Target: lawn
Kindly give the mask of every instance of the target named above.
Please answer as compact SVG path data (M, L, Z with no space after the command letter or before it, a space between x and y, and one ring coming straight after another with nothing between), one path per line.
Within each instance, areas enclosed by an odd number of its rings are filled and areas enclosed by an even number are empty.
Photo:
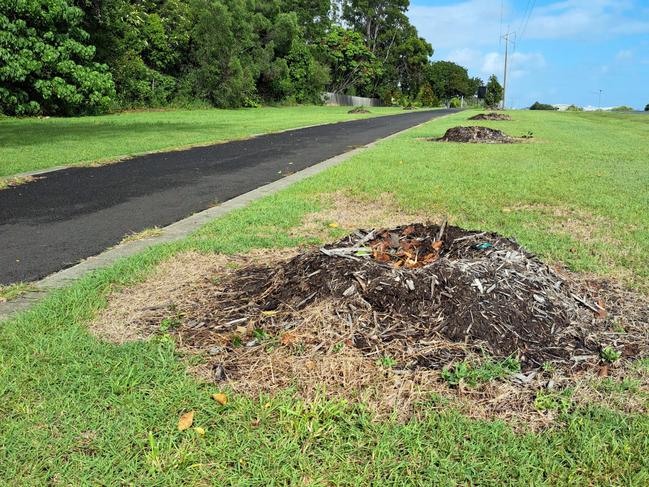
M231 110L208 109L196 110L136 111L102 116L71 118L0 118L0 177L46 169L58 166L110 161L147 152L166 150L243 138L258 134L278 131L310 125L323 124L389 114L403 113L400 108L372 108L370 114L348 114L349 107L308 106L278 107Z
M247 397L226 391L230 400L224 407L210 398L218 386L197 381L186 369L201 358L181 356L166 333L150 340L119 345L99 341L88 332L87 323L106 305L110 293L144 280L158 264L185 250L231 254L258 248L282 248L313 242L315 238L292 233L309 213L331 211L326 195L335 192L353 199L361 209L390 193L396 202L392 210L432 216L447 215L451 224L496 231L512 237L548 261L562 262L571 269L619 279L646 292L649 273L649 163L649 120L638 115L541 112L511 112L514 121L484 123L517 136L533 132L534 139L524 144L475 146L429 142L426 138L440 136L448 126L467 123L467 112L437 120L381 143L345 163L210 223L181 243L156 247L88 276L0 327L0 483L14 485L579 485L647 485L649 481L649 417L640 413L628 413L598 405L569 404L560 410L554 425L539 432L515 430L506 422L469 419L435 397L421 404L418 417L403 423L395 419L377 420L363 404L323 398L306 404L286 389L270 397ZM350 226L328 213L320 231L341 236ZM206 432L176 429L179 415L194 409L194 424ZM639 394L634 400L647 402L647 394ZM613 389L627 387L611 379Z

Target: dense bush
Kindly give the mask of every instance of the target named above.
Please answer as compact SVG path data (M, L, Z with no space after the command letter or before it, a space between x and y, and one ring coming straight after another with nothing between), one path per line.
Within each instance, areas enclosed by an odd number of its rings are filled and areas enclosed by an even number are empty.
M323 90L399 101L403 98L432 106L455 97L473 97L482 80L469 77L465 68L450 62L430 63L433 47L419 36L407 17L409 0L0 0L0 110L7 114L48 114L67 115L102 112L111 107L120 108L174 105L230 107L257 106L262 103L320 103Z
M627 111L631 111L635 110L631 107L627 106L619 106L611 109L611 111L617 111L622 112Z
M108 109L114 94L114 84L106 66L93 62L95 47L88 44L88 34L80 27L84 14L82 10L71 5L65 0L50 0L46 3L39 0L1 0L0 8L0 112L11 115L59 114L66 115L103 112Z
M554 105L540 103L537 101L532 105L531 105L529 109L532 110L550 110L550 111L554 110L558 110L559 109L553 106Z
M644 109L644 111L649 111L649 104L647 104Z
M489 108L497 108L502 100L503 98L503 88L498 81L496 75L491 75L486 86L485 106Z

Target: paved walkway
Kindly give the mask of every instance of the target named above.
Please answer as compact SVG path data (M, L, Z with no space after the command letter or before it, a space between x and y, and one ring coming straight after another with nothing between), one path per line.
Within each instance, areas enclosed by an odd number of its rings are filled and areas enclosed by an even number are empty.
M454 110L423 111L317 126L204 147L137 157L120 163L91 168L70 168L49 173L41 180L0 191L0 284L37 280L59 270L69 267L118 243L125 235L155 226L165 226L197 212L278 179L288 172L295 172L345 152L437 117L449 114Z

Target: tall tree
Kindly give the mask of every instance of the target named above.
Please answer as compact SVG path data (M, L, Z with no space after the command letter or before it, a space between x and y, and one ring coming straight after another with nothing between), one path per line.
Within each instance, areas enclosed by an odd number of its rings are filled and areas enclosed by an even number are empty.
M425 71L425 76L426 80L431 86L436 96L443 100L448 100L454 97L465 97L472 96L476 93L481 81L477 78L469 78L467 69L450 61L437 61L430 64Z
M0 112L12 115L30 115L41 114L64 115L101 112L107 110L114 92L113 82L106 66L94 62L95 48L88 44L88 33L81 28L83 11L73 6L67 0L51 0L44 2L37 0L5 0L0 2Z
M487 92L485 98L485 106L494 108L498 107L503 97L503 88L500 84L495 74L492 74L489 78L486 88Z

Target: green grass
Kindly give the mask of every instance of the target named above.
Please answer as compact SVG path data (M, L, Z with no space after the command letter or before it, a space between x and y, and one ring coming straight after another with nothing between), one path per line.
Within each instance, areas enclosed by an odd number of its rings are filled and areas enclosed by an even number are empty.
M227 110L212 109L127 112L104 116L69 118L0 118L0 177L50 168L58 166L111 161L124 157L154 151L159 151L244 138L261 133L266 133L310 125L329 123L403 112L400 108L371 108L371 114L348 114L349 107L304 106L278 108L268 107L253 109Z
M513 112L514 122L487 124L517 135L534 131L535 142L508 146L468 146L428 142L421 139L441 135L445 128L467 120L469 112L440 120L387 141L341 165L207 225L183 242L159 246L92 274L0 327L0 484L17 485L483 485L647 485L649 481L649 419L646 415L628 414L599 407L574 407L568 394L550 393L537 396L538 407L558 412L559 424L541 433L517 433L504 423L471 420L452 410L424 403L420 406L421 418L402 424L392 420L376 421L363 407L324 399L307 405L281 390L275 398L246 398L229 392L228 406L220 406L209 397L218 387L198 382L189 375L168 337L120 346L98 341L87 332L86 324L106 303L108 292L144 279L157 263L184 249L230 253L265 247L283 247L305 242L288 234L305 214L322 208L318 194L341 189L369 202L380 193L392 191L403 208L449 214L452 223L511 235L547 259L562 260L574 269L629 276L639 286L647 279L649 169L648 120L634 115ZM541 205L566 208L599 222L587 241L564 235L554 213L511 208ZM207 430L203 438L192 430L177 432L178 416L195 409L194 425Z

